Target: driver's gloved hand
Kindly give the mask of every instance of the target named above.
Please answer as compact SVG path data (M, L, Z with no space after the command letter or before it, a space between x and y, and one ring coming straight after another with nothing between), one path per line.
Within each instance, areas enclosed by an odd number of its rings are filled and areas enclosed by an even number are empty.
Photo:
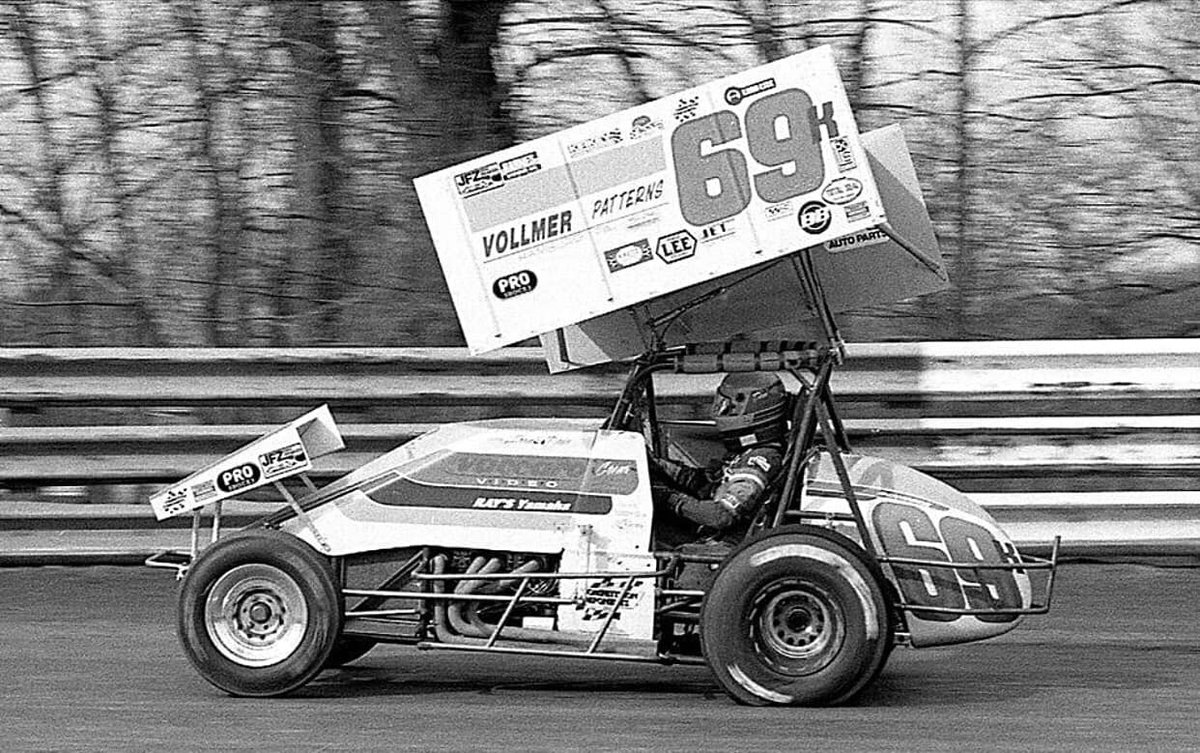
M703 470L705 476L708 481L712 483L722 480L725 470L725 464L723 459L717 458L709 461Z

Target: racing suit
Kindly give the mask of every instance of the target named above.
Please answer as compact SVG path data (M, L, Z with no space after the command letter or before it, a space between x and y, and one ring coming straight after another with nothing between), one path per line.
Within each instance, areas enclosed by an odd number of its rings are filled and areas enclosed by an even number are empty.
M767 489L782 468L783 452L779 445L763 444L730 454L717 466L703 469L666 459L655 458L651 466L651 483L656 509L667 512L702 528L721 532L751 518L760 507Z

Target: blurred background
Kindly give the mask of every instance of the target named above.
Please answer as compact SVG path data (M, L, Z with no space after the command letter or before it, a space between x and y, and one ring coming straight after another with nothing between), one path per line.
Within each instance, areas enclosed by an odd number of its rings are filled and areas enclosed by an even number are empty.
M1192 0L710 0L679 2L625 0L270 2L266 0L27 0L0 3L0 346L150 346L459 345L461 336L411 183L418 175L817 45L832 44L862 131L898 122L904 129L955 286L945 293L848 317L842 324L848 341L1200 336L1200 6Z

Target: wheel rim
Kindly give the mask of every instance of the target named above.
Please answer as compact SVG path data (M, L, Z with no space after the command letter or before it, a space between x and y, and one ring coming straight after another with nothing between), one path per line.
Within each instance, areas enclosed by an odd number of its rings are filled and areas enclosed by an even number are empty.
M217 649L229 659L245 666L261 667L279 663L292 655L302 642L308 623L308 606L300 587L292 577L278 568L263 564L247 564L230 569L215 582L206 601L204 616L207 631Z
M811 583L791 580L778 582L763 590L755 602L751 617L751 625L756 647L761 656L777 670L789 675L805 675L819 671L833 661L840 650L845 638L845 619L840 605L829 592Z

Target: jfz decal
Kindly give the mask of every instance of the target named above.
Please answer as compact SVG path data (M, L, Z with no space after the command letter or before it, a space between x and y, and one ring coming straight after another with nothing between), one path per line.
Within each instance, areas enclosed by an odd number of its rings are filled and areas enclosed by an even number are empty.
M467 197L502 186L504 181L499 166L495 163L486 165L463 172L454 176L454 183L460 196Z
M259 461L263 468L264 475L268 478L284 474L297 468L305 467L308 461L307 456L302 443L295 443L284 447L269 451L259 455Z

